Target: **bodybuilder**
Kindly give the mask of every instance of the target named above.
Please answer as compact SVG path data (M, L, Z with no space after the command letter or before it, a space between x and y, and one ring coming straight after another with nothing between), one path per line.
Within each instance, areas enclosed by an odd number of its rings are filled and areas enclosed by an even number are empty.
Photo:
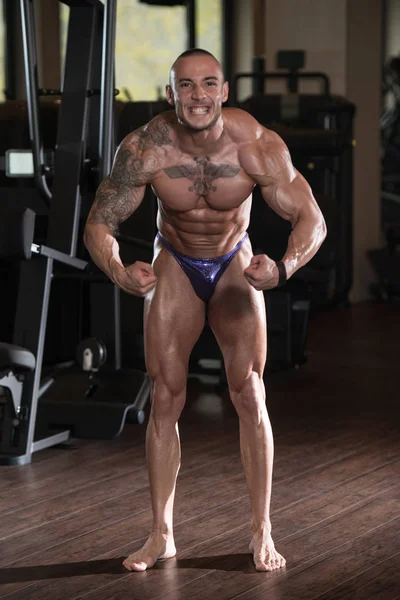
M158 559L176 555L173 533L173 507L176 481L180 465L178 420L185 403L189 355L203 328L207 310L208 320L223 354L231 399L239 416L241 456L248 485L252 514L251 551L257 571L269 571L283 567L286 561L276 550L271 536L270 505L273 457L273 439L266 406L263 374L266 358L266 320L263 291L277 286L313 257L326 236L324 219L306 181L293 166L287 148L279 136L263 127L249 114L239 109L222 107L228 96L228 84L224 79L220 64L209 52L197 49L182 54L172 66L166 91L168 102L176 109L157 116L146 125L128 135L118 149L111 173L100 185L86 224L85 243L95 263L125 292L144 298L144 322L146 363L151 382L151 409L146 438L146 448L153 516L153 528L144 546L126 559L123 564L128 570L141 571L153 566ZM142 201L146 184L150 184L158 199L158 231L152 265L137 261L127 267L122 263L115 235L120 223L132 215ZM293 226L286 253L278 263L264 255L254 256L247 233L253 188L257 183L267 204Z

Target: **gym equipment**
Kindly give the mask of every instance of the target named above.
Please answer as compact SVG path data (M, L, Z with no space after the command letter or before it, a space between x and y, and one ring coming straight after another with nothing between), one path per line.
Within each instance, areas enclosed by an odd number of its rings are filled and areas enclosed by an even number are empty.
M289 73L282 72L264 73L254 72L236 74L232 88L233 99L236 105L252 114L259 122L280 135L288 146L294 165L308 180L328 224L328 235L317 255L290 280L305 283L310 289L313 307L331 308L348 303L348 296L352 283L352 215L353 209L352 186L353 124L355 106L343 98L330 94L330 80L324 72L298 72L292 69ZM256 187L253 197L253 211L249 233L255 247L260 248L276 260L281 259L286 247L287 238L290 233L290 224L279 217L267 206ZM256 94L238 103L237 97L238 81L255 78L267 81L281 79L285 81L290 89L296 88L299 80L319 80L322 86L322 94Z
M95 338L88 338L80 342L77 348L76 359L79 366L86 372L91 372L97 371L106 362L107 354L107 350L105 345L102 341Z
M3 344L0 354L0 372L7 371L0 383L4 395L4 388L8 389L7 399L1 417L0 464L24 464L29 461L32 452L66 441L69 437L69 431L59 431L34 438L35 426L39 398L48 388L53 380L47 379L41 382L41 370L51 281L54 260L77 269L86 269L87 262L44 245L33 244L35 219L34 212L28 209L1 211L0 226L0 258L10 260L21 260L19 295L17 303L13 345ZM23 386L17 376L23 374ZM37 259L32 258L37 254Z
M40 243L33 243L35 233L35 213L29 209L4 211L1 216L0 259L4 261L18 261L19 280L12 343L30 352L35 358L35 366L24 374L20 404L17 398L1 414L0 464L24 464L30 462L32 452L67 440L71 435L97 438L114 437L119 434L128 415L131 421L144 422L143 409L149 395L150 383L146 373L139 371L124 373L121 367L120 292L103 274L87 267L87 261L76 256L83 251L81 228L100 178L109 171L114 150L114 86L113 63L115 31L115 0L108 0L105 7L99 0L65 0L70 7L68 37L61 105L57 105L57 133L50 165L43 147L42 128L39 119L36 49L32 0L20 0L22 17L28 114L35 184L47 213L45 227L40 232ZM78 280L90 290L90 336L97 335L108 348L97 356L98 365L85 373L80 370L65 376L44 376L43 363L51 282L61 278L64 282ZM111 376L107 383L104 369L97 374L96 369L104 359ZM21 415L17 436L12 433L12 425ZM93 291L94 286L101 287L101 294ZM8 207L12 204L10 193L7 197ZM114 401L120 395L128 401ZM17 387L13 383L12 388L18 396ZM92 94L93 90L100 90L100 94ZM146 250L151 245L143 241ZM11 368L18 370L18 363Z

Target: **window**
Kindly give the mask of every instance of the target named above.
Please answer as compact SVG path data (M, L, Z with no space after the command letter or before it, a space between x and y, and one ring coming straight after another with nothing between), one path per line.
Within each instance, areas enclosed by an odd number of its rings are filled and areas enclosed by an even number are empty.
M163 6L153 6L141 3L137 0L118 0L117 9L116 50L116 86L121 92L118 100L154 100L165 97L165 86L168 81L169 69L176 58L187 46L186 8L182 6L167 7Z
M221 63L222 59L222 4L221 0L199 0L196 4L196 42L197 46L211 52Z

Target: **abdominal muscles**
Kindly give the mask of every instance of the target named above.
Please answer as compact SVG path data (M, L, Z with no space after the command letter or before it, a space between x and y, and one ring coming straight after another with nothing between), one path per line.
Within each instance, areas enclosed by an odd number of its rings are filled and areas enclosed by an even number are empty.
M224 206L222 201L216 209L203 197L198 197L195 205L187 210L174 209L159 200L159 210L157 220L157 225L159 230L177 250L185 254L198 257L210 257L225 254L233 248L243 236L248 227L251 204L251 196L235 207L229 206Z

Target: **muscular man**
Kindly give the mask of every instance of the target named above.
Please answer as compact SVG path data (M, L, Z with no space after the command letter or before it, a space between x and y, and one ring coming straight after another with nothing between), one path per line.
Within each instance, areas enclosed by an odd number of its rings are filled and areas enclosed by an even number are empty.
M231 399L239 415L241 456L248 485L252 514L252 534L250 548L257 571L269 571L285 566L285 560L276 550L271 536L270 505L273 456L273 439L265 401L263 374L266 358L266 321L263 291L277 287L280 279L289 277L316 253L326 234L324 220L308 184L292 165L288 150L279 136L263 127L251 116L242 110L222 107L228 96L228 84L224 80L220 64L210 53L198 49L184 52L172 66L166 90L168 101L176 109L161 114L123 140L117 152L111 174L100 184L85 230L85 243L93 259L115 284L128 293L144 297L144 333L147 371L151 379L151 409L146 438L146 448L154 526L145 546L124 560L127 570L140 571L153 566L157 559L176 555L173 533L173 508L176 480L180 465L180 443L177 423L185 402L189 355L203 328L206 315L223 354ZM115 234L120 223L132 215L142 201L147 183L151 185L158 199L158 228L152 265L140 262L125 266L121 261ZM247 233L253 188L259 184L263 197L271 208L293 224L288 247L280 265L265 255L254 256Z

